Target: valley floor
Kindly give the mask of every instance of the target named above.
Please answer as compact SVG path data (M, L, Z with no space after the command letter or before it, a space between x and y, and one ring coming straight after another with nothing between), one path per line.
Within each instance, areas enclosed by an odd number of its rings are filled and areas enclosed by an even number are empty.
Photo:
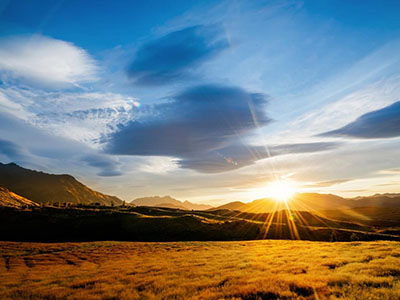
M0 299L203 299L400 299L400 243L388 241L339 243L296 241L268 240L264 241L220 242L181 242L159 243L121 242L59 243L52 244L32 243L0 242Z

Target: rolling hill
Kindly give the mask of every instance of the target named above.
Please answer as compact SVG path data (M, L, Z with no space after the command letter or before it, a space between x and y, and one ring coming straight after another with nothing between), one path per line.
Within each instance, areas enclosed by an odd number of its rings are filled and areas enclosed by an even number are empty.
M289 208L293 210L306 211L316 211L332 209L347 208L352 207L352 201L335 195L329 194L305 193L301 194L297 194L287 203L277 202L276 200L268 198L258 199L248 203L244 203L239 201L232 202L215 208L216 210L223 209L237 210L238 211L256 213L266 213Z
M138 198L130 202L132 204L139 206L144 206L165 207L178 209L189 210L205 210L213 208L210 205L198 204L187 201L180 201L169 196L159 197L161 196L154 196L152 197L148 197Z
M342 209L322 211L321 214L326 217L340 221L355 222L361 224L365 224L373 226L384 226L391 227L389 226L399 227L400 223L400 207L354 207L356 208Z
M122 202L119 198L103 194L93 190L76 180L72 175L55 175L23 168L14 163L4 164L0 163L0 184L15 193L37 203L63 203L86 204L98 203L110 205L111 203L116 204L121 204Z
M0 206L12 207L21 208L19 207L30 206L38 206L40 205L36 203L19 195L12 192L6 188L2 187L0 187Z
M0 240L17 241L31 241L52 242L109 240L132 241L215 241L265 239L298 239L318 241L383 240L400 240L400 233L392 228L359 224L353 222L332 220L310 212L289 211L285 210L274 213L257 214L227 210L211 211L188 211L168 208L137 206L94 207L90 206L83 207L57 207L45 206L39 208L22 210L17 208L0 207L0 228L10 228L4 231L0 231Z
M256 213L265 213L290 208L291 210L306 211L344 210L347 209L365 207L375 207L396 208L400 208L400 194L377 194L372 196L368 196L353 198L343 198L339 196L331 194L305 193L297 194L287 203L281 203L269 198L258 199L248 203L245 203L238 201L228 203L209 210L219 210L224 209Z

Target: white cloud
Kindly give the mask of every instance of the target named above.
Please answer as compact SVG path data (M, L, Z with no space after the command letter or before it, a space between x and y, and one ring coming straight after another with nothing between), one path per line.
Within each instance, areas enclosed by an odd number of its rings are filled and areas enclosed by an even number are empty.
M147 107L138 105L138 99L115 93L64 92L51 92L13 87L7 87L5 88L0 88L0 111L9 113L49 133L68 138L77 141L84 142L92 147L98 147L102 137L111 132L116 130L119 124L124 124L132 120L140 117Z
M4 92L0 89L0 112L5 112L21 119L27 120L28 118L32 116L32 114L25 110L25 108L20 104L10 100Z
M71 43L39 35L32 36L21 36L5 38L0 41L0 69L2 73L15 78L22 78L31 81L47 85L76 85L80 83L95 80L98 67L94 59L83 49L78 47Z
M146 157L143 164L139 166L139 170L143 172L164 174L178 169L177 161L175 158L169 157L165 157L154 156L150 157Z

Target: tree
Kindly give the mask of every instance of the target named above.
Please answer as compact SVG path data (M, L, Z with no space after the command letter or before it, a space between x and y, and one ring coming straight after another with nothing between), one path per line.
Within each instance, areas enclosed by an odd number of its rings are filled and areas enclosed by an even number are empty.
M360 238L356 233L352 233L350 237L350 240L353 241L359 241L360 239Z

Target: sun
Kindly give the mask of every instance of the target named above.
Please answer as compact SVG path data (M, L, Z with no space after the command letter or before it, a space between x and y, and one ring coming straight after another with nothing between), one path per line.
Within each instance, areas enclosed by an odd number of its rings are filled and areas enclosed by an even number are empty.
M294 181L284 179L282 180L277 180L273 182L270 183L266 188L266 192L267 196L272 198L280 202L287 202L293 197L296 192L296 185Z

